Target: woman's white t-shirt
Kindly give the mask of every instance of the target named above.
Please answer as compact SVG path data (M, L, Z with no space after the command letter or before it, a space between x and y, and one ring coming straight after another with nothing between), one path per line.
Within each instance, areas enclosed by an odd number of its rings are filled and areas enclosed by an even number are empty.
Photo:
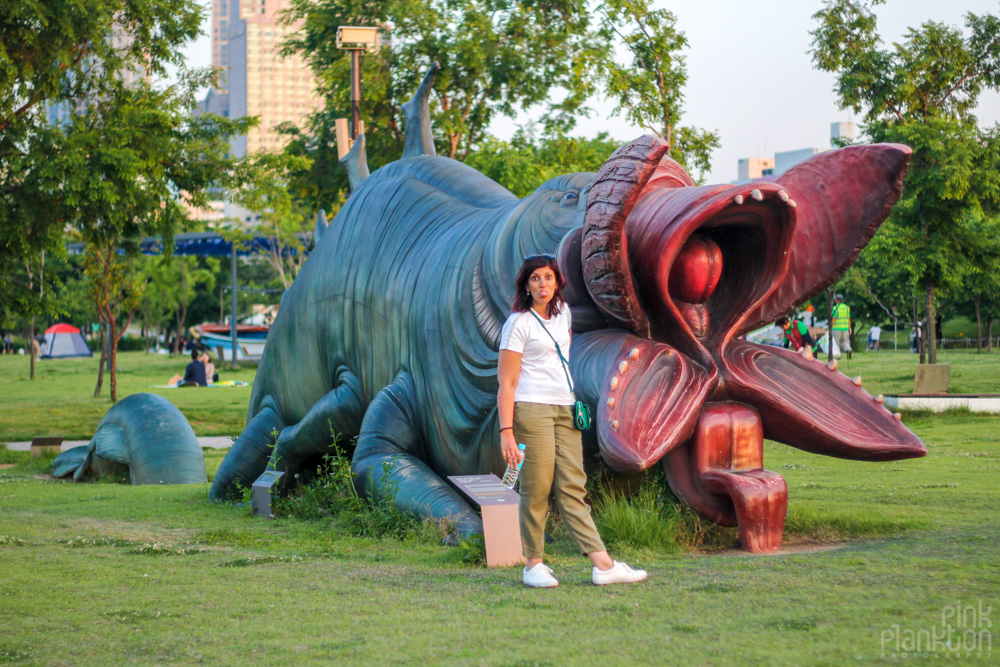
M520 373L513 400L518 401L556 405L574 405L574 399L554 343L531 311L512 313L503 326L500 349L522 353ZM565 358L569 361L571 318L569 304L563 304L560 313L548 320L542 319L546 328L559 344Z

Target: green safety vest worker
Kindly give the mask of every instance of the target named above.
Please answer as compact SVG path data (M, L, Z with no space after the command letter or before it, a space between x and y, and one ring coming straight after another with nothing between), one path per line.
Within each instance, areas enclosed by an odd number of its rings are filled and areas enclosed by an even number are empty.
M833 314L834 320L832 329L836 331L848 331L850 328L849 324L850 316L850 308L846 303L842 302L834 306Z

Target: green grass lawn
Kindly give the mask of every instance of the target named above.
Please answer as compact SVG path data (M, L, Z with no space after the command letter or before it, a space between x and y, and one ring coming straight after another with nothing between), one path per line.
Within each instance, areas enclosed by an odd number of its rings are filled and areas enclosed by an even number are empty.
M54 435L72 439L90 439L100 420L110 407L109 375L105 374L101 398L93 398L100 357L37 360L35 380L30 380L27 356L3 355L0 359L0 377L4 388L0 399L0 442L25 441L39 435ZM182 374L190 358L183 355L172 357L128 351L118 355L118 399L137 392L148 392L164 396L180 409L198 436L219 436L238 435L244 428L251 387L161 389L150 386L165 384L175 374ZM248 363L236 370L217 363L220 381L238 380L252 385L256 369L256 364Z
M554 590L526 590L517 569L490 570L464 563L460 548L438 546L438 534L427 530L403 540L350 537L330 521L256 520L237 508L207 503L207 486L145 487L53 481L45 476L45 462L0 450L0 460L15 464L0 473L0 664L373 664L566 665L648 664L797 665L912 661L897 654L893 634L942 628L942 615L958 605L994 610L975 650L958 652L942 646L917 660L952 659L996 663L1000 609L1000 453L998 417L957 412L940 415L914 414L904 420L929 446L927 458L893 463L862 463L817 456L771 442L765 444L765 466L786 476L790 501L784 553L756 557L730 549L663 553L620 547L613 554L650 570L650 580L632 587L591 587L587 563L557 528L549 559L561 584ZM840 367L848 375L861 374L872 393L910 390L913 356L858 354ZM953 381L969 391L999 391L1000 358L946 351L941 361L953 364ZM92 391L92 374L68 382L43 375L35 382L58 388L49 406L71 421L69 387ZM129 391L144 390L142 376L154 376L141 355L123 360L134 369ZM248 400L248 390L193 391L209 402ZM14 377L22 401L43 394ZM225 453L208 451L206 462L211 476ZM46 421L17 420L21 432L46 427ZM3 420L20 402L5 396ZM956 631L979 628L970 617ZM722 541L732 540L733 531L720 531Z

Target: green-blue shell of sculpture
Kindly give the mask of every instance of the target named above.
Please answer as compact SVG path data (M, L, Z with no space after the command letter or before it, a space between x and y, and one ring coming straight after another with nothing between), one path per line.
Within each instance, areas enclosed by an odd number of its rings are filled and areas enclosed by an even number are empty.
M74 480L81 481L88 475L111 471L127 471L132 485L163 484L202 484L207 482L204 455L190 425L179 409L163 397L147 393L136 393L116 403L102 418L94 435L88 444L68 450L53 461L53 476L58 477L72 476Z

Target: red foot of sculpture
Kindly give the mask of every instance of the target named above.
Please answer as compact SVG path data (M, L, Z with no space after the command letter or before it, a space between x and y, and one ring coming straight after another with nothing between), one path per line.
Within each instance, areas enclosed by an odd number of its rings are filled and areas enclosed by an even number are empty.
M752 552L772 551L780 547L787 510L787 484L782 476L763 469L763 436L760 418L756 410L744 403L708 403L701 414L693 438L664 457L664 467L671 487L676 495L705 518L721 525L737 525L742 548Z

